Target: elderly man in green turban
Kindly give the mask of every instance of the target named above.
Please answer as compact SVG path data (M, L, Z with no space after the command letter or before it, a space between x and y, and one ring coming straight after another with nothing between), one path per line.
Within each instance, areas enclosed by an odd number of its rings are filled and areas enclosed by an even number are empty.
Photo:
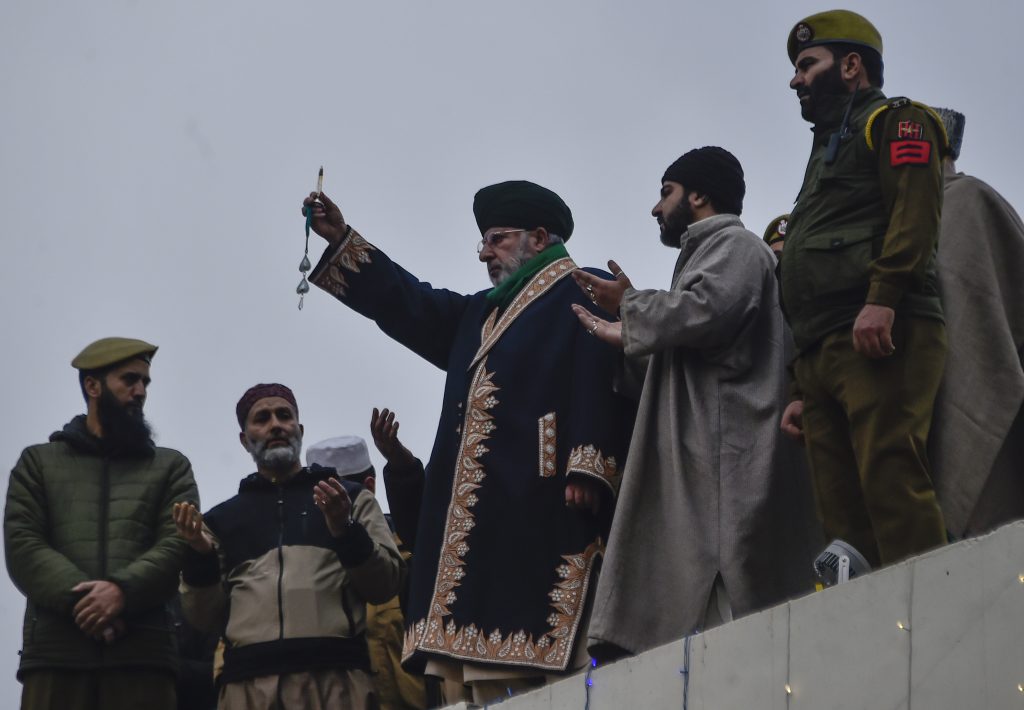
M409 488L422 488L404 643L404 665L444 678L450 703L459 701L463 684L471 687L473 701L482 704L534 686L583 666L587 599L606 537L632 423L632 407L612 391L617 358L615 350L578 327L570 306L594 307L569 278L578 268L564 247L575 227L568 205L553 191L525 180L488 185L477 193L472 207L481 234L475 248L493 286L469 296L431 287L403 269L349 226L331 199L314 193L305 200L303 211L312 210L312 228L330 243L309 280L355 311L375 321L387 335L448 373L435 443L425 470L417 466L405 477Z
M797 93L803 118L813 124L813 140L805 179L789 221L781 264L782 302L796 342L795 397L783 414L782 429L805 443L826 536L850 542L872 565L889 564L945 543L945 529L932 483L926 449L934 401L944 368L946 340L935 262L942 197L941 161L948 145L942 122L931 108L905 98L889 99L880 91L883 83L882 41L878 30L864 17L846 10L832 10L802 19L790 31L786 50L795 70L789 86Z

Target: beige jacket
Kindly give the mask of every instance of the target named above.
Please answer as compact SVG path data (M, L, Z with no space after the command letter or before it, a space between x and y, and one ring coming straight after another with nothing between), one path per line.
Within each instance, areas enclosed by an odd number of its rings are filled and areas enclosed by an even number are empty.
M204 515L204 524L213 538L217 554L204 556L190 550L186 558L181 587L183 607L187 620L201 630L223 630L226 645L223 683L259 676L337 668L369 669L365 636L367 603L383 603L397 594L405 567L374 495L359 485L343 482L353 502L352 523L343 537L336 539L328 531L322 514L313 505L312 489L316 482L334 473L331 469L316 467L302 470L283 485L275 485L255 473L243 480L238 494Z

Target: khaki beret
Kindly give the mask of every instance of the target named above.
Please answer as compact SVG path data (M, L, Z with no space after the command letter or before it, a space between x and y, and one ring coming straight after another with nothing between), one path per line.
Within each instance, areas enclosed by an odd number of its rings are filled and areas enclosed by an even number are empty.
M79 370L93 370L103 368L128 359L138 358L149 362L159 347L143 341L135 339L115 337L110 337L98 340L88 345L72 360L71 366Z
M856 13L846 10L831 10L807 17L796 24L789 34L787 45L790 61L795 65L797 57L802 50L815 46L837 43L845 43L863 46L874 50L881 56L883 47L880 33L867 19Z
M770 222L763 235L763 239L769 246L778 241L785 239L786 231L790 217L788 213L776 218Z

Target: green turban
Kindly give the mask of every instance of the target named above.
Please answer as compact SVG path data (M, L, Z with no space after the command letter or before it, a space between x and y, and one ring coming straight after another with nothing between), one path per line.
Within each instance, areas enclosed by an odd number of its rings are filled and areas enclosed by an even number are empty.
M549 189L528 181L507 181L482 188L475 195L473 207L475 217L481 234L494 227L513 227L531 230L541 227L567 241L572 234L574 223L570 209L558 195Z

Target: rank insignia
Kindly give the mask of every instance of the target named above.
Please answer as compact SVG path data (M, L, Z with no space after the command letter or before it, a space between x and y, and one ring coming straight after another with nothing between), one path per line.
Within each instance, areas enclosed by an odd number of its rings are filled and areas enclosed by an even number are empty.
M901 121L898 125L898 138L903 139L907 138L920 141L923 137L923 126L919 123L911 121Z
M894 167L902 165L927 165L930 159L931 143L921 140L903 140L890 142L890 165Z
M811 40L813 36L813 32L808 25L801 23L796 30L795 36L798 42L803 43Z

